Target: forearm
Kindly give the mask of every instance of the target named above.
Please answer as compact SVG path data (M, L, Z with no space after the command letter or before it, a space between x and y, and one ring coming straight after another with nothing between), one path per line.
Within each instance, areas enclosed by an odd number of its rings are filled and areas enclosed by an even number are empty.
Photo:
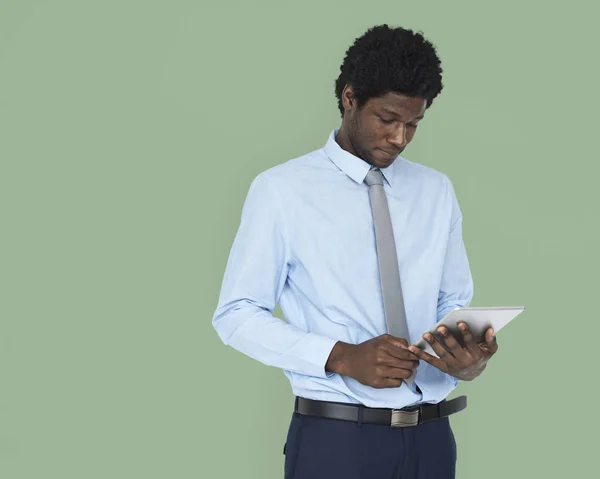
M321 335L306 332L272 315L272 313L248 301L241 300L224 308L218 308L213 319L213 325L223 342L248 356L265 364L293 372L310 376L321 377L328 377L325 366L334 346L336 341Z
M462 234L462 215L452 186L448 179L449 197L453 205L450 231L449 229L447 244L439 290L437 310L437 317L438 321L454 308L468 306L472 300L474 289L467 253Z

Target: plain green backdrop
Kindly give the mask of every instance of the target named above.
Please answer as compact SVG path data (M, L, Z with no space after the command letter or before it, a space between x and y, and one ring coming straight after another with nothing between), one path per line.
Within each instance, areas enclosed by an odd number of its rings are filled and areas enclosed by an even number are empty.
M598 8L585 1L379 1L226 2L115 0L0 1L0 475L1 479L283 478L283 444L294 402L284 373L258 363L223 345L211 326L225 265L249 184L260 171L323 146L331 129L341 125L332 87L347 47L370 26L383 23L420 30L436 44L443 63L445 90L432 107L404 156L449 174L464 213L464 236L475 282L474 306L525 305L528 310L498 335L500 349L483 376L452 393L469 395L469 409L451 418L458 444L458 478L592 477L597 463L597 394L599 229L598 152Z

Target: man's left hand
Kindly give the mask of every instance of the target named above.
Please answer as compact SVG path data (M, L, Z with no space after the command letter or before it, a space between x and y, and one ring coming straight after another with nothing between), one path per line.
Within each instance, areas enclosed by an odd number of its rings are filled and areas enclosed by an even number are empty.
M462 345L457 339L446 327L440 327L437 331L440 335L447 349L430 333L426 333L423 337L431 346L439 358L431 355L414 346L410 346L409 350L415 354L418 358L425 361L444 372L464 381L471 381L480 375L486 367L488 360L498 351L498 346L492 327L487 330L485 336L485 342L479 344L475 342L467 325L463 322L459 322L458 326L462 336Z

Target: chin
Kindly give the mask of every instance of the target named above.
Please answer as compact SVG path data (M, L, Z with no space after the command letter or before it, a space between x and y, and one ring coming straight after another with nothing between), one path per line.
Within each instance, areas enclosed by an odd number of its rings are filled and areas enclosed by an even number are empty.
M397 157L390 156L379 150L374 150L367 156L362 159L369 158L364 161L376 167L381 168L385 168L389 166L394 162Z
M375 159L374 158L374 163L379 167L384 168L389 166L395 161L396 157L391 158L393 157L386 156L385 158Z

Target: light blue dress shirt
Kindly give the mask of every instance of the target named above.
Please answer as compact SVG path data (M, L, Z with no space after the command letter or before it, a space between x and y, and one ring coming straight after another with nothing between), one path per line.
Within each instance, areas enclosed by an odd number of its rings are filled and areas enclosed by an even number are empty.
M363 182L371 165L341 148L335 140L338 130L333 129L324 147L271 168L259 174L251 184L242 211L241 220L227 262L213 325L224 343L265 364L281 368L289 379L295 395L313 399L362 404L372 407L399 408L421 403L438 403L457 386L458 380L423 361L419 364L415 381L421 391L404 383L398 388L378 389L363 385L354 379L325 371L326 362L336 341L358 344L387 332L382 299L373 221L367 185ZM408 326L413 344L453 307L469 305L473 294L473 283L462 235L462 216L451 182L445 174L399 156L391 166L382 169L396 244ZM280 320L272 314L278 302L287 321Z

